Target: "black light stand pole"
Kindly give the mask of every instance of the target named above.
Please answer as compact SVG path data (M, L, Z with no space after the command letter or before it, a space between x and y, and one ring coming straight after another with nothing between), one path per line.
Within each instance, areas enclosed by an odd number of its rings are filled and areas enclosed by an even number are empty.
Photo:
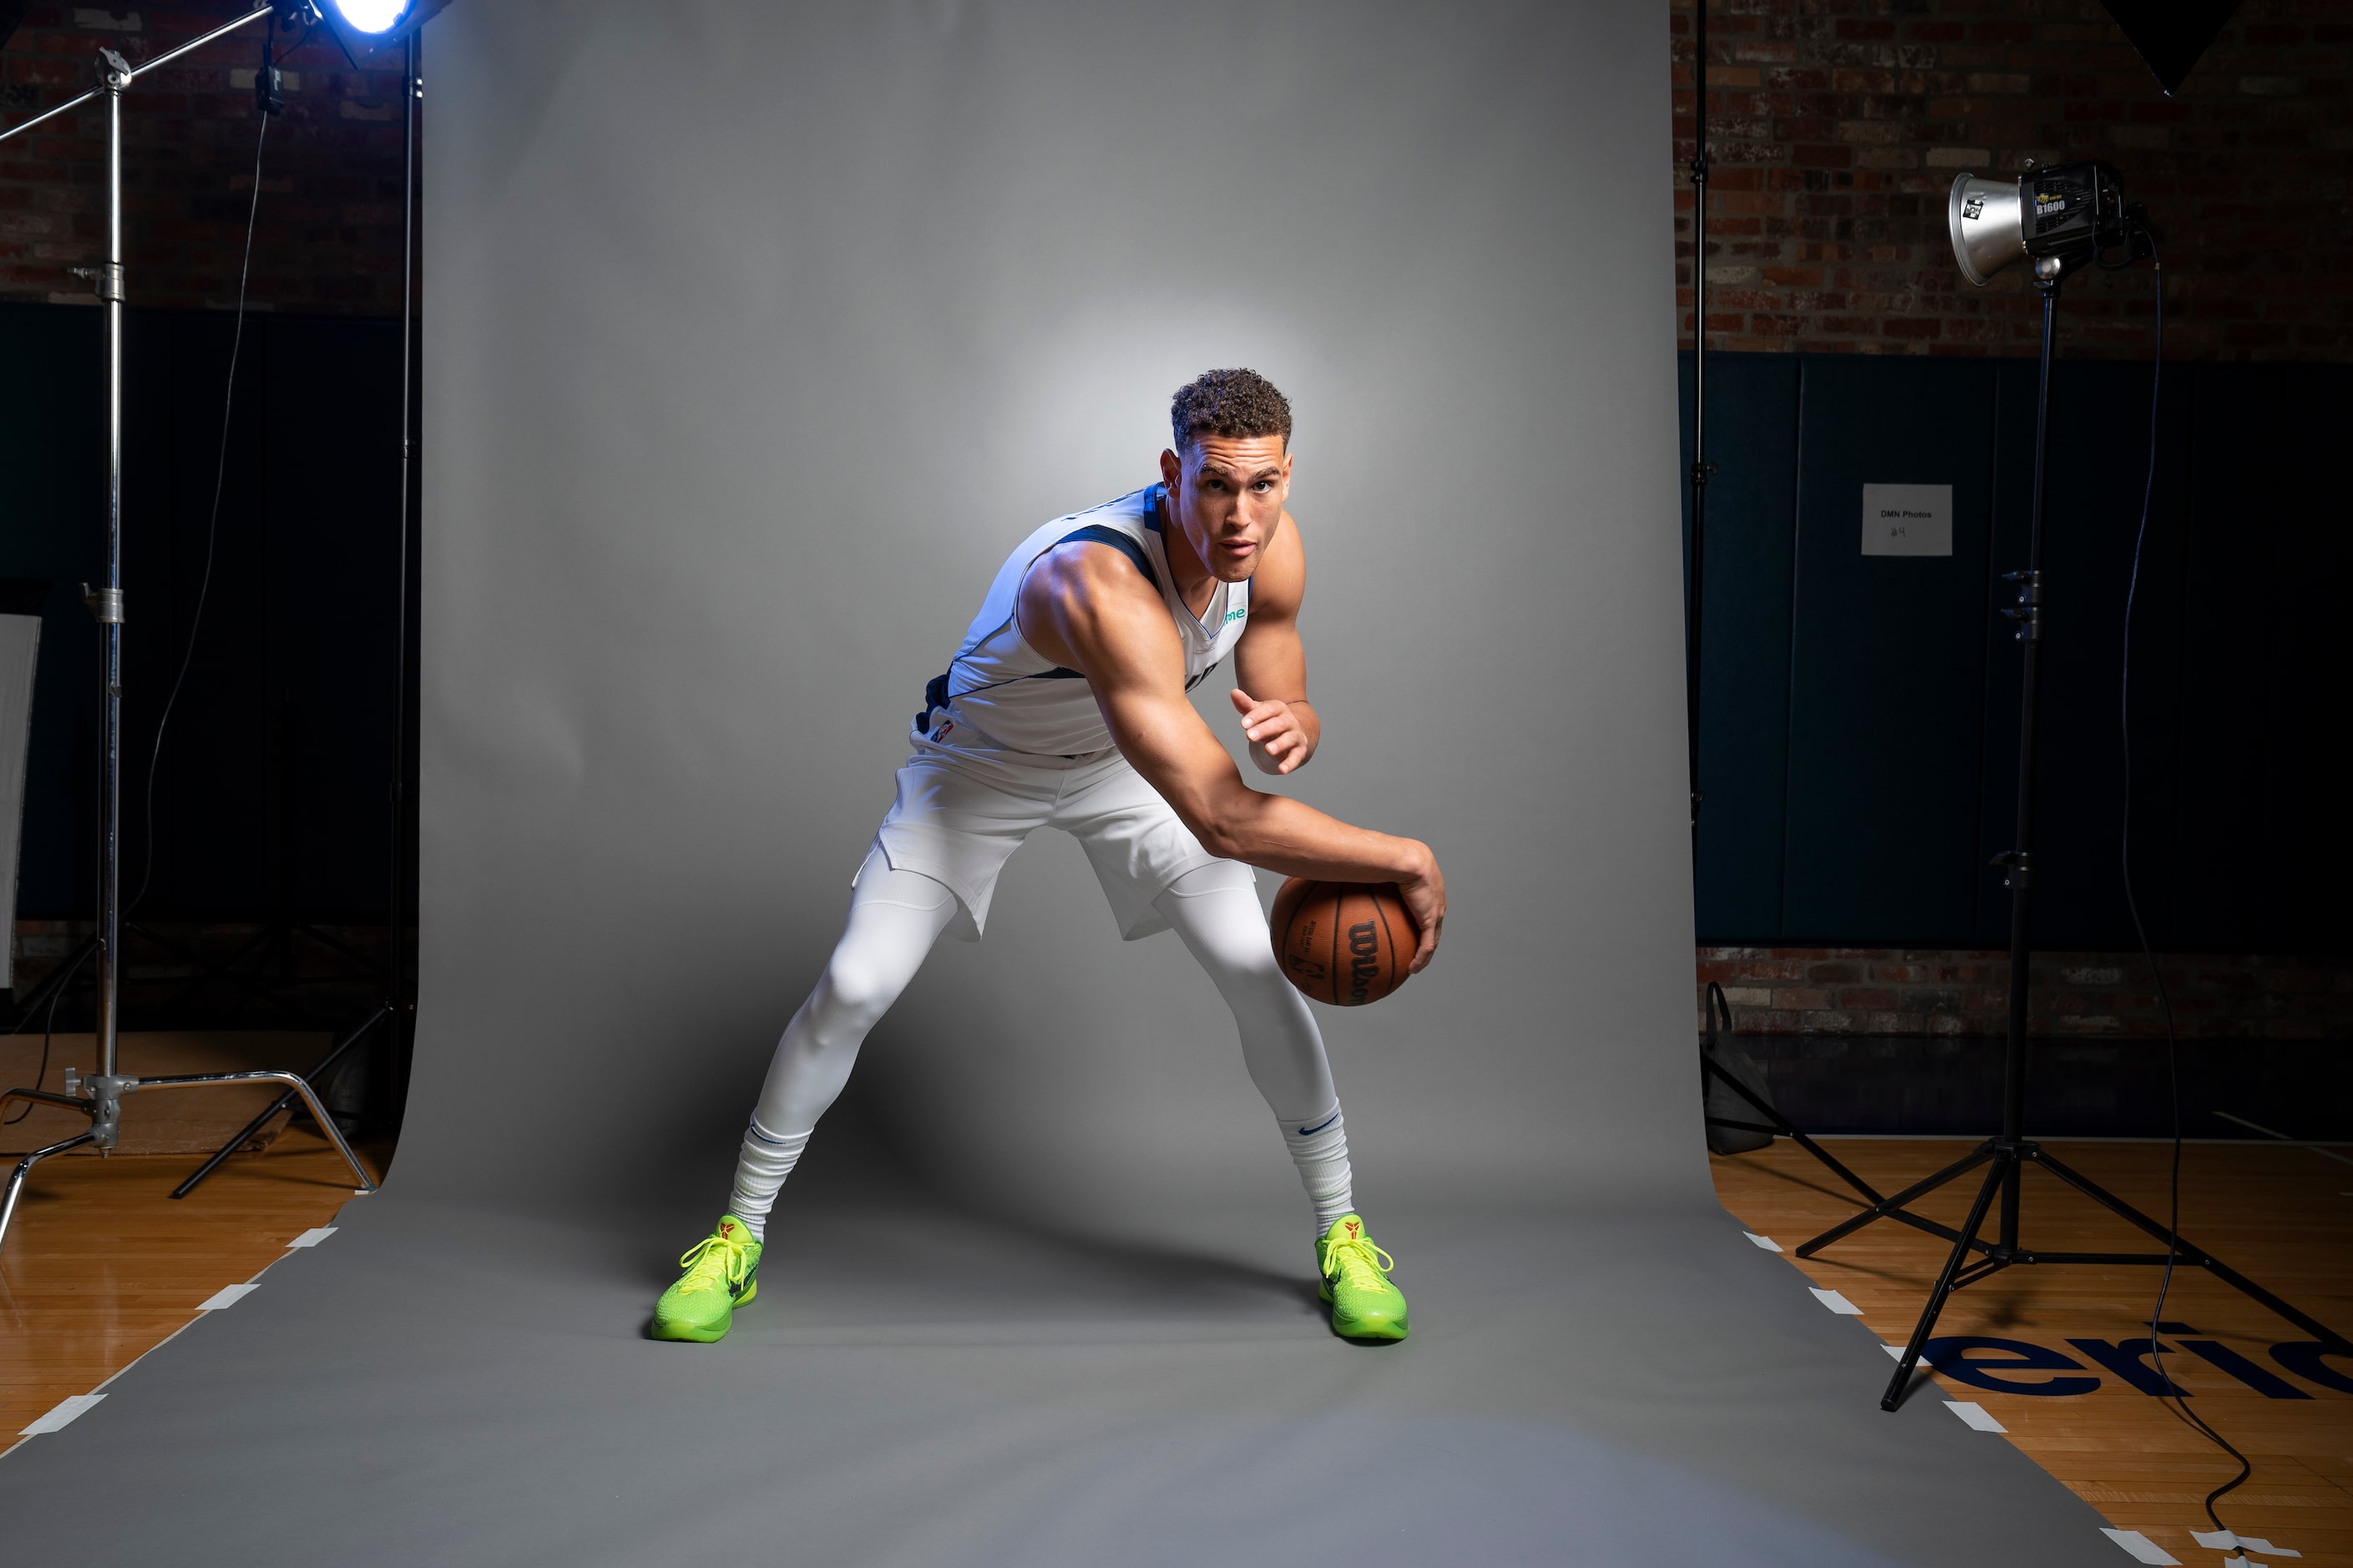
M1694 337L1693 458L1687 473L1691 515L1686 624L1687 773L1694 893L1699 869L1698 815L1703 800L1699 773L1704 645L1704 559L1707 486L1715 468L1706 460L1705 400L1707 350L1705 342L1707 193L1709 176L1706 22L1707 0L1694 0L1694 156L1687 172L1694 194L1692 268ZM1708 1114L1706 1125L1788 1136L1873 1205L1883 1202L1882 1194L1800 1130L1750 1087L1725 1070L1711 1053L1702 1053L1703 1083L1721 1083L1765 1120L1759 1123Z
M1938 1236L1953 1246L1881 1401L1883 1410L1896 1410L1952 1292L2015 1265L2186 1266L2201 1268L2310 1334L2335 1353L2353 1353L2352 1343L2087 1179L2024 1136L2024 1096L2028 1040L2036 787L2036 740L2043 599L2042 561L2047 485L2046 456L2056 307L2065 267L2056 255L2036 258L2033 275L2042 297L2042 328L2028 566L2004 577L2017 585L2018 604L2001 613L2019 623L2017 637L2022 646L2021 730L2015 847L1997 857L2012 898L2002 1130L1958 1162L1872 1205L1795 1249L1799 1258L1809 1257L1876 1219L1888 1218ZM2052 1252L2031 1249L2021 1243L2021 1192L2023 1169L2031 1162L2164 1246L2164 1251L2138 1253ZM1962 1227L1957 1230L1909 1212L1909 1205L1981 1164L1989 1165ZM1984 1242L1978 1235L1999 1196L1997 1239Z
M412 31L406 40L404 79L404 237L399 519L396 561L396 591L388 880L390 1007L386 1079L394 1106L405 1104L416 1006L407 965L407 810L406 791L407 703L406 671L410 528L417 453L414 426L415 210L417 104L421 98L421 32Z
M1694 194L1692 272L1694 296L1694 449L1688 478L1691 500L1691 535L1687 599L1687 745L1694 881L1697 875L1697 816L1702 798L1699 784L1699 755L1706 486L1712 470L1705 459L1705 409L1706 206L1710 165L1707 148L1707 59L1705 18L1708 0L1695 0L1694 98L1695 153L1688 172Z
M2027 568L2004 574L2004 580L2017 584L2018 603L2001 613L2018 623L2015 637L2022 646L2018 773L2013 847L1995 860L2005 868L2005 884L2010 891L2010 946L2005 1054L2002 1142L2013 1149L2023 1138L2026 1051L2030 1020L2033 864L2037 773L2036 761L2042 623L2042 554L2047 499L2047 450L2051 378L2055 342L2055 310L2063 282L2063 267L2053 257L2034 263L2042 317ZM2019 1237L2021 1170L2014 1157L1996 1162L2004 1169L2000 1225L2000 1247L2015 1251Z
M2055 316L2063 269L2058 258L2042 258L2033 264L2042 312L2028 566L2004 577L2018 585L2018 604L2001 613L2019 623L2016 637L2022 644L2021 710L2014 847L1997 857L2010 892L2010 942L2001 1132L1952 1173L1957 1175L1983 1158L1992 1163L1881 1403L1883 1410L1895 1410L1947 1300L1956 1289L2019 1261L2026 1055L2031 996L2032 854L2036 797L2036 748L2042 613L2041 568L2047 490L2047 437ZM1984 1248L1974 1239L1998 1191L2000 1204L1996 1245ZM1986 1255L1975 1264L1967 1263L1973 1246Z
M385 1026L384 1080L391 1104L406 1102L406 1051L415 1009L406 968L406 742L407 690L406 682L409 524L412 501L414 378L413 329L416 105L421 96L420 35L412 31L404 41L403 115L405 155L401 410L394 635L394 681L388 793L387 988L385 997L362 1022L346 1031L303 1078L313 1086L326 1082L343 1058L360 1047L380 1023ZM280 1095L225 1143L169 1195L184 1198L295 1100L294 1091Z

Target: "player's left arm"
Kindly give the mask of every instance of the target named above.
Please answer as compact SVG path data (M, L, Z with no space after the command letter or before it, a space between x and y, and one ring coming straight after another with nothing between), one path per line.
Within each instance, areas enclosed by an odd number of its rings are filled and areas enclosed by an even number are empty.
M1297 619L1304 590L1305 563L1297 525L1286 510L1250 582L1248 622L1235 649L1237 685L1229 696L1240 716L1254 765L1267 773L1288 774L1310 761L1320 742L1320 720L1306 697L1306 666Z

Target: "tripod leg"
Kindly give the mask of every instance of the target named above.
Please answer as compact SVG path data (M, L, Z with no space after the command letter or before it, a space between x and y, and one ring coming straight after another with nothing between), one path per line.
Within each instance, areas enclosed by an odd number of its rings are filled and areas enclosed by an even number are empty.
M45 1159L93 1141L96 1135L95 1131L86 1131L72 1138L27 1153L20 1160L7 1184L5 1199L0 1201L0 1243L5 1243L5 1237L16 1208L26 1176L34 1164Z
M2061 1180L2158 1240L2169 1245L2181 1261L2205 1269L2330 1347L2338 1353L2353 1353L2353 1343L2189 1243L2055 1158L2037 1149L2032 1158Z
M1862 1195L1867 1203L1876 1205L1883 1201L1876 1191L1779 1112L1776 1107L1747 1088L1713 1058L1703 1053L1704 1076L1716 1079L1767 1119L1775 1131L1787 1136ZM1738 1125L1715 1119L1709 1119L1714 1125Z
M2015 1153L2007 1149L1994 1152L1991 1163L1949 1257L1939 1276L1881 1403L1883 1411L1897 1410L1925 1346L1997 1193L2003 1187L2005 1175L2015 1170Z
M300 1096L327 1138L351 1168L358 1184L358 1192L374 1192L379 1184L360 1162L306 1079L292 1071L260 1070L210 1074L179 1075L137 1079L130 1086L140 1092L168 1089L206 1087L225 1084L273 1082L284 1085Z
M269 1120L290 1106L298 1096L295 1090L288 1089L208 1158L206 1162L170 1194L173 1199L182 1199L266 1125ZM373 1028L390 1016L391 1006L385 1003L355 1026L302 1077L316 1086L339 1060L360 1043Z
M1800 1245L1795 1251L1799 1258L1810 1258L1816 1252L1868 1224L1905 1207L1918 1197L1943 1185L1994 1154L1991 1141L1978 1146L1970 1154L1896 1194L1869 1206L1842 1223Z

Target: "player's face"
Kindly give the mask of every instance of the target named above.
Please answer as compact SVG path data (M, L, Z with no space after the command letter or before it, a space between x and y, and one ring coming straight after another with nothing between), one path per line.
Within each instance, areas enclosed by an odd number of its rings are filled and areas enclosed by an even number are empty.
M1253 575L1282 515L1293 462L1282 436L1235 437L1203 435L1181 453L1163 452L1162 468L1168 485L1174 520L1194 552L1215 578L1238 583Z

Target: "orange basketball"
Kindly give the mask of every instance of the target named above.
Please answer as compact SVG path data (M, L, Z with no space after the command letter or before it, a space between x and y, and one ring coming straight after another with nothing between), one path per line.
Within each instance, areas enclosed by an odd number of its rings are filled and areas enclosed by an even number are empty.
M1312 1000L1336 1005L1356 1005L1381 1000L1404 983L1419 941L1419 929L1394 885L1315 881L1293 878L1286 880L1274 899L1271 925L1274 951L1287 978Z

